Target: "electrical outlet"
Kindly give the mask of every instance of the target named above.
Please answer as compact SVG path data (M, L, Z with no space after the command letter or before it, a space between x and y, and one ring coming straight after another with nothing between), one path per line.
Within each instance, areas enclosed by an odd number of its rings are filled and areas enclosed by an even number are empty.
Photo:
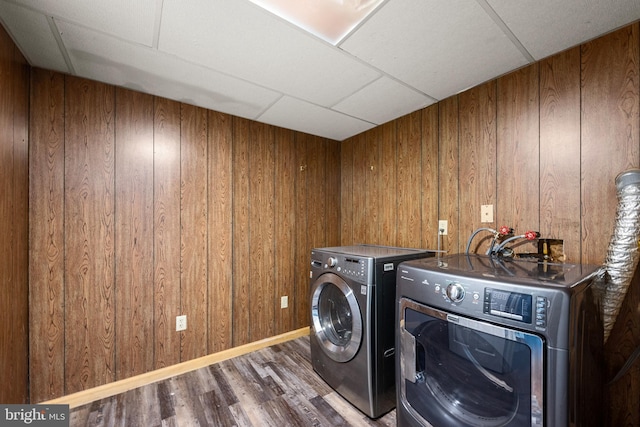
M183 331L187 329L187 316L185 315L180 315L176 317L176 331Z
M287 308L288 306L288 296L281 296L281 309Z
M481 222L484 223L491 223L494 221L493 216L493 205L481 205Z
M441 235L448 235L448 221L446 220L439 220L439 222L438 229L439 227L438 233Z

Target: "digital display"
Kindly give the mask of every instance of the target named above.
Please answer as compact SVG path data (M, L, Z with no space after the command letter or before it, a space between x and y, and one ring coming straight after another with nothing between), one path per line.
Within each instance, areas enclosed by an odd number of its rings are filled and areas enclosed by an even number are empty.
M484 313L490 314L527 323L531 323L532 319L532 296L530 295L511 292L487 288L485 290L484 309Z

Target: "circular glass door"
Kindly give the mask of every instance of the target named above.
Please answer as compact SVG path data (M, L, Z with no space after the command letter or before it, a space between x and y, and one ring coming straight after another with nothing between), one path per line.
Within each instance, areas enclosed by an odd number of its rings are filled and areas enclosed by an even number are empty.
M342 278L332 273L325 273L319 277L312 287L311 307L312 313L312 323L316 337L323 351L333 360L339 362L346 362L352 359L359 349L362 337L362 318L357 300L352 290Z

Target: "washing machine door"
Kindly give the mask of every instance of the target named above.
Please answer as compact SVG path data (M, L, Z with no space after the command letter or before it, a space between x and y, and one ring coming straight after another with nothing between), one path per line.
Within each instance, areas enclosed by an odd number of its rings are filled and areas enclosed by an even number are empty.
M311 289L311 299L312 327L320 347L328 357L337 362L347 362L355 356L361 344L363 328L361 311L356 296L351 288L344 279L333 273L325 273L318 277Z

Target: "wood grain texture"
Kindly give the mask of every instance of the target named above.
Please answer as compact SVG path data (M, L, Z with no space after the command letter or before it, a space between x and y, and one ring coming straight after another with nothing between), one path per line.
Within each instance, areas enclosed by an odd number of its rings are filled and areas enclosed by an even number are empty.
M306 142L306 135L297 133L295 136L295 152L297 168L295 184L296 200L295 214L296 216L295 230L296 252L295 258L296 286L296 291L294 303L296 312L295 317L296 321L295 328L298 328L310 325L311 320L309 293L310 251L312 248L308 234L308 225L310 220L307 214L308 210L315 207L308 205L308 198L307 193L312 190L309 185L308 160Z
M340 246L340 205L341 195L339 190L341 181L340 160L341 159L340 150L341 142L325 139L324 147L326 164L325 181L327 189L326 199L324 209L326 212L326 240L323 245L330 246Z
M354 149L355 139L351 138L341 143L340 148L341 155L340 164L340 174L341 178L340 187L340 213L341 217L340 230L340 237L341 245L350 245L355 241L354 232L354 211L353 204L354 182Z
M189 360L207 354L208 332L207 322L208 312L208 262L207 256L208 244L208 209L207 164L208 152L208 118L206 109L181 104L180 173L180 240L180 296L181 314L187 316L187 330L180 332L181 344L180 361Z
M116 326L116 379L139 374L154 369L153 352L147 350L153 347L153 335L148 332L152 330L153 320L153 165L153 97L124 89L116 89L116 96L116 177L115 227L118 235L115 248L117 281L115 290Z
M6 387L16 402L28 402L28 387L24 380L29 374L27 355L28 351L29 303L28 270L29 255L28 251L29 235L28 227L29 197L29 166L29 136L28 132L29 114L29 67L25 59L17 48L14 47L12 65L13 113L13 212L10 217L12 224L12 277L11 298L7 300L12 302L13 320L11 349L14 353L11 384ZM7 402L0 397L0 401Z
M375 225L375 221L368 222L367 217L367 178L370 172L367 159L369 148L367 144L367 137L373 133L368 131L366 134L359 135L353 138L353 150L360 154L353 157L353 192L352 196L353 222L353 242L350 244L370 243L368 234L370 229Z
M232 261L233 249L232 220L233 212L232 208L233 202L232 186L233 182L233 118L228 115L210 111L208 120L209 140L209 168L209 213L208 217L209 223L209 305L208 321L209 335L209 352L216 352L232 347L232 328L233 322L232 299L233 270Z
M495 218L498 224L513 227L517 236L529 230L539 231L540 192L539 187L540 178L539 163L540 150L539 137L539 105L538 64L534 64L497 79L497 141L496 145L497 177L497 205ZM529 242L521 245L521 241L516 243L518 252L535 252L538 248Z
M544 237L564 239L564 252L568 262L581 262L580 215L580 162L575 160L580 158L580 51L578 47L543 60L540 65L540 232Z
M65 94L65 155L65 318L65 360L66 382L65 391L69 393L106 383L115 380L114 291L115 278L114 235L114 92L113 87L73 77L66 77Z
M234 130L233 159L234 170L233 183L233 275L234 279L233 286L233 347L250 342L252 328L250 314L250 211L249 152L251 139L250 130L250 122L244 119L234 118L233 122Z
M365 232L362 242L372 244L381 244L380 225L380 205L379 198L382 193L381 186L381 129L374 129L364 137L366 147L365 152L363 177L365 177L364 194L365 199L364 210L365 218L361 227Z
M433 202L429 195L437 193L438 183L438 106L435 105L422 110L421 149L421 217L421 248L437 248L438 219L438 204Z
M397 196L398 212L398 224L397 231L398 245L413 248L419 247L421 243L421 192L420 188L421 176L421 112L418 111L398 119L397 138L398 143L397 152L397 176L398 192Z
M322 138L309 135L305 135L306 143L308 171L307 176L307 213L308 245L307 252L309 255L312 248L322 247L327 245L328 237L328 212L326 208L328 199L328 195L331 189L326 186L327 178L327 140Z
M274 233L275 213L274 203L275 193L274 128L257 122L252 122L249 127L250 131L250 137L248 141L249 177L248 211L249 215L249 264L248 290L250 309L249 323L245 325L240 325L241 330L250 328L249 342L266 338L275 334L274 325L276 295L273 265L275 265L274 251L275 231Z
M461 202L459 194L459 135L458 96L439 102L439 137L438 160L438 193L431 196L434 200L438 200L438 219L448 220L448 236L443 236L441 249L453 253L457 253L463 250L461 246L460 217L460 208Z
M295 233L296 227L296 194L295 181L298 171L295 153L295 133L278 127L275 131L275 221L275 234L277 238L275 248L275 269L274 273L275 287L275 333L279 334L294 328L295 322L295 306L297 302L295 281L296 277L295 265L296 249ZM281 309L279 298L283 296L287 296L289 304L287 308Z
M380 155L378 179L380 181L377 194L371 196L374 202L377 202L382 196L386 202L378 204L378 216L380 223L379 227L380 237L380 244L392 246L396 245L397 235L397 194L396 190L397 182L397 155L396 132L396 123L392 121L384 124L377 128L380 148Z
M30 175L29 180L30 193L29 226L30 237L29 260L29 304L42 309L30 312L29 333L41 339L30 341L29 368L31 372L30 402L38 402L64 394L64 192L64 75L34 68L31 75L31 91L30 126L31 138L29 164Z
M180 296L180 128L180 103L155 97L154 102L154 210L153 214L154 224L154 337L154 364L156 369L172 365L180 361L180 336L175 330L175 317L181 313Z
M6 385L0 392L0 401L4 402L23 403L28 401L28 388L26 380L28 376L27 343L29 321L28 302L28 212L28 133L29 78L26 62L4 29L0 28L0 121L0 237L0 255L0 324L8 326L0 330L0 372Z
M334 391L314 372L310 362L309 336L271 346L162 381L146 385L118 395L74 408L71 412L70 426L161 425L178 425L307 426L396 426L396 414L394 410L375 420L370 419L356 409Z
M466 202L460 204L460 235L469 236L477 229L481 227L489 227L494 229L500 226L494 221L490 223L481 223L480 211L482 205L491 205L496 206L496 115L496 82L492 81L462 93L459 97L460 135L460 198ZM485 233L474 240L471 252L485 253L490 241ZM462 246L466 247L467 241L461 241Z
M581 48L581 139L582 143L581 160L581 197L583 209L582 226L582 261L588 263L603 263L614 224L616 204L615 178L618 174L632 167L638 167L640 160L640 146L639 105L639 46L638 23L632 25L585 44Z

